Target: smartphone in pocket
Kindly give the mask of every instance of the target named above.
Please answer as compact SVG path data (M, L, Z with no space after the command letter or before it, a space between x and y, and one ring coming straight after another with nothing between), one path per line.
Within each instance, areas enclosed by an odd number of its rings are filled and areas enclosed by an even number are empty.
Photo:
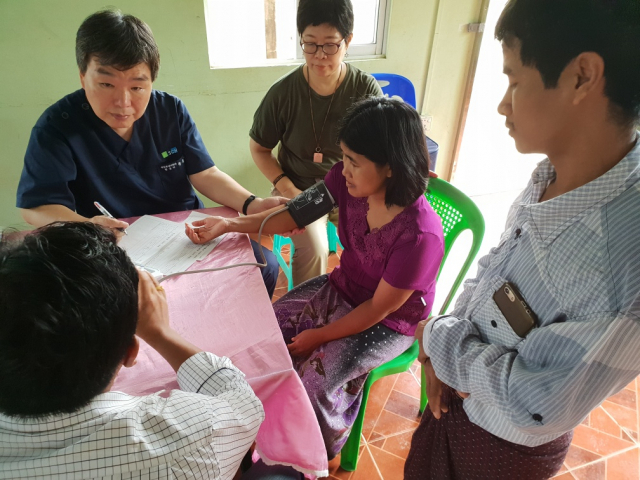
M519 337L524 338L537 324L537 319L535 314L528 305L518 290L513 284L506 282L494 293L493 297L494 301L513 330Z

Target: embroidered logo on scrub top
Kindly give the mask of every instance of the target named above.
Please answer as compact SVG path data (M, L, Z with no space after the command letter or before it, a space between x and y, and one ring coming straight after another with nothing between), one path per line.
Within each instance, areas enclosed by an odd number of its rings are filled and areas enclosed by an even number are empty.
M181 158L181 159L176 162L170 163L172 164L160 165L160 167L165 171L169 171L173 170L182 165L185 163L184 157Z
M178 151L176 147L174 147L171 149L161 153L162 157L165 158L166 158L171 155L177 153L177 151Z

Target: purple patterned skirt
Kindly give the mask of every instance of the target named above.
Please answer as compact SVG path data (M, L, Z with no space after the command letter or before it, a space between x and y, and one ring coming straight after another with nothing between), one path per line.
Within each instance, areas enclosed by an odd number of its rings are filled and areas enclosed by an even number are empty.
M437 421L427 406L420 424L413 436L410 450L405 465L405 480L454 480L458 479L501 480L541 480L550 478L561 468L572 440L573 432L569 432L550 442L536 447L529 447L512 443L497 437L471 422L464 411L462 399L449 387L444 387L443 400L449 407L449 411L445 413Z
M362 398L362 388L369 372L373 369L404 352L414 341L413 337L402 335L383 325L377 324L362 332L322 345L307 357L293 357L293 364L308 394L320 425L329 459L337 455L346 441L359 410ZM288 345L294 336L307 329L322 327L345 316L353 309L329 283L327 275L322 275L299 285L274 303L274 310L285 341Z

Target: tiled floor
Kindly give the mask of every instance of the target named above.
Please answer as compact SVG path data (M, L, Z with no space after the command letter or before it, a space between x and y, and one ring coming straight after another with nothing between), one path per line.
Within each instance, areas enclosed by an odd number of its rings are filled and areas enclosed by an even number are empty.
M330 479L349 480L401 480L403 476L403 465L410 446L411 436L419 422L420 370L417 361L410 371L381 379L373 385L366 410L360 458L356 472L347 472L339 468L339 457L330 462ZM607 400L598 408L575 430L573 442L563 467L554 480L640 480L639 404L638 398L640 383L637 379L625 389ZM286 293L286 279L281 271L273 301ZM328 272L332 270L339 262L339 254L329 256ZM262 243L271 249L271 242L268 237Z

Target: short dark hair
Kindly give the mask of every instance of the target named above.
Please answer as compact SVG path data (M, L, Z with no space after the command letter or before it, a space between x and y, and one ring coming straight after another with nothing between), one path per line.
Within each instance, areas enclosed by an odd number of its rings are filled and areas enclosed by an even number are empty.
M633 125L640 116L640 69L637 64L640 54L640 3L636 0L509 0L501 15L495 30L495 37L511 48L515 45L515 40L519 40L521 60L524 65L536 68L540 73L546 88L556 88L561 74L570 62L583 52L595 52L603 58L605 66L604 76L606 81L605 94L610 101L612 114L618 123L627 126Z
M309 25L316 26L326 23L333 27L345 38L353 33L354 19L353 9L351 0L300 0L297 12L297 29L301 36L305 30Z
M131 15L126 15L118 10L104 10L93 14L85 19L78 30L76 37L76 61L81 73L85 73L92 57L96 56L100 64L112 67L122 71L127 70L141 63L146 63L150 69L152 82L156 80L160 65L160 58L159 51L151 30L148 25L141 20Z
M138 277L136 269L124 251L116 245L116 238L111 231L88 222L59 222L37 229L19 241L3 240L0 244L0 413L21 417L37 417L59 413L71 413L84 406L108 387L134 339L138 316L137 293Z
M338 135L338 141L343 143L351 150L365 157L380 167L388 165L393 175L387 180L385 200L386 205L408 206L417 200L426 191L429 175L429 156L421 118L417 111L408 104L400 100L383 97L371 97L362 100L351 106L341 124Z

